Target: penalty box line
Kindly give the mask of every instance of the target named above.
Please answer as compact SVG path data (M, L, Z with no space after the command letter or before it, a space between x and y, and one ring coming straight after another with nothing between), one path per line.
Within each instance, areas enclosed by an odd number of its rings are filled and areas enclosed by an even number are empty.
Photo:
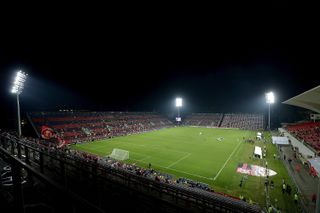
M192 154L188 152L178 151L174 149L162 148L161 146L157 145L143 145L131 143L126 143L125 141L125 144L131 146L135 146L144 147L148 149L152 149L157 151L160 150L167 151L165 150L172 152L180 153L185 154Z
M186 153L186 155L182 157L168 166L166 167L163 168L169 168L175 165L181 161L185 159L191 155L191 153ZM136 161L142 161L146 159L151 158L151 156L142 154L135 152L131 152L133 153L140 154L138 155L146 156L146 157L139 160Z
M181 158L169 165L170 166L168 166L164 168L169 168L175 165L181 161L185 159L191 155L191 153L189 153L187 154Z
M213 178L210 178L195 174L186 172L179 170L166 167L158 165L153 163L153 165L154 165L158 167L164 168L165 169L174 171L185 174L197 177L202 178L209 180L213 180ZM148 163L142 159L143 160L138 160L145 163ZM134 158L133 160L135 160Z
M213 178L211 178L195 174L186 172L184 171L179 170L166 167L162 166L153 163L151 164L157 167L163 168L164 169L173 171L189 175L205 179L209 180L213 180ZM146 157L139 160L138 159L130 158L133 160L137 162L150 163L146 161L145 160L147 159L151 157L152 156L146 156L145 154Z
M238 144L230 155L228 159L226 160L224 164L218 172L217 175L213 178L214 182L218 177L222 171L225 167L227 163L228 163L232 156L238 148L240 146L241 142L240 140L239 144ZM238 140L239 142L239 139Z

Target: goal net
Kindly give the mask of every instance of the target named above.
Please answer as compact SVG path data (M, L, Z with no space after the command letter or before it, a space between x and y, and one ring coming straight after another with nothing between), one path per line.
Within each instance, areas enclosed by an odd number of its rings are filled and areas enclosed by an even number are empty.
M129 151L124 150L120 149L114 148L110 156L110 157L115 159L118 160L123 160L121 161L129 159Z

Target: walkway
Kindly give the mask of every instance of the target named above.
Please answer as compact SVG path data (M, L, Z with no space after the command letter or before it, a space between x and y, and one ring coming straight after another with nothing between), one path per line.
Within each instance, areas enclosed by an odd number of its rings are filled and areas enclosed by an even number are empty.
M294 157L294 152L292 148L292 146L282 146L282 151L281 156L283 160L284 155L286 155L286 159L284 163L288 171L290 176L294 179L293 181L295 182L303 196L303 199L301 199L302 203L302 205L304 205L307 210L307 212L311 212L309 213L315 212L316 205L312 202L311 198L313 193L317 193L318 183L318 178L314 178L309 174L309 170L307 166L306 165L302 165L299 159ZM297 172L295 168L298 163L301 167L301 168L300 172ZM292 158L292 163L289 163L288 159Z

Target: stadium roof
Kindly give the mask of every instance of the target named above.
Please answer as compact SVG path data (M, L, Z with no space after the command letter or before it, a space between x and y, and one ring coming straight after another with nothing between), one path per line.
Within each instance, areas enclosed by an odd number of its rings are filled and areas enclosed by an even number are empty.
M294 97L283 102L282 103L300 107L304 108L320 113L320 85L316 87L305 92Z

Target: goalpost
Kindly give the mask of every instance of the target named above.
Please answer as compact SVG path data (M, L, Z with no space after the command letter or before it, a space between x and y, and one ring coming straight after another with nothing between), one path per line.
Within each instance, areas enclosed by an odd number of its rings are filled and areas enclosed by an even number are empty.
M114 148L111 154L110 153L110 157L115 159L118 160L123 160L121 161L129 159L129 151L120 149Z

